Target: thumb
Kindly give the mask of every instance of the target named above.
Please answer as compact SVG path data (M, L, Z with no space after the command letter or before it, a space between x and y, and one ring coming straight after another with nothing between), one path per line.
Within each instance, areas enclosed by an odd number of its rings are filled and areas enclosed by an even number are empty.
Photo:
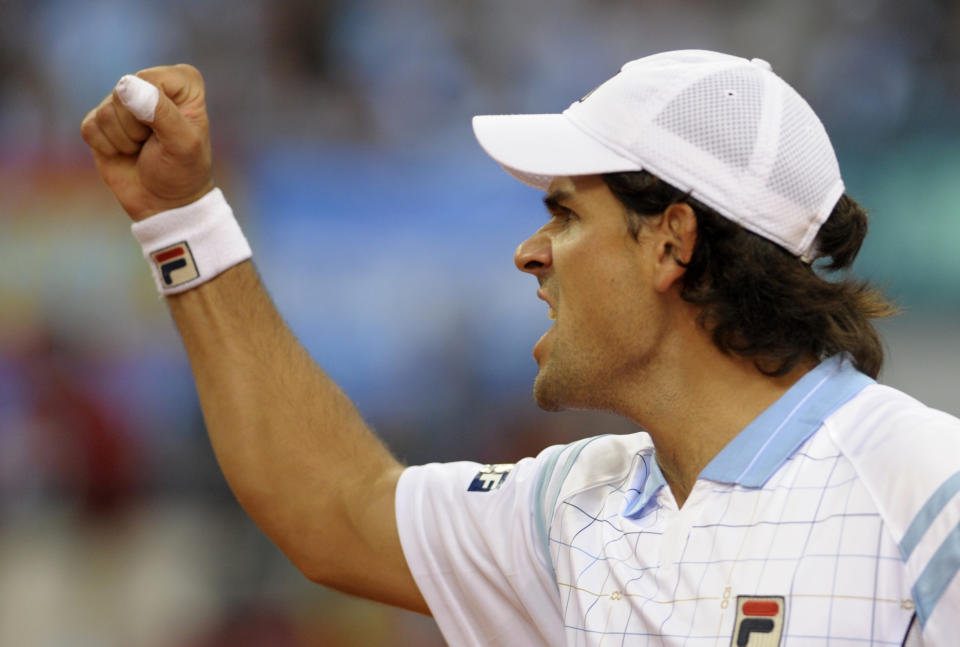
M156 86L134 75L128 74L122 77L115 86L115 91L122 104L140 121L147 124L152 124L155 118L160 93Z
M197 135L195 126L189 122L173 100L163 91L152 83L138 76L128 74L122 77L115 87L115 92L120 102L137 120L146 125L155 133L163 148L173 153L179 152L195 140Z

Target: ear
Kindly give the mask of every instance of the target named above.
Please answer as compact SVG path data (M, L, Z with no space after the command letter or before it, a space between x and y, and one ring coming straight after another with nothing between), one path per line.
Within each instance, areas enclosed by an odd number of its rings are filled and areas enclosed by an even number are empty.
M653 287L660 292L665 292L682 277L693 254L697 237L697 220L692 208L687 203L676 203L667 207L658 223L654 226L657 241Z

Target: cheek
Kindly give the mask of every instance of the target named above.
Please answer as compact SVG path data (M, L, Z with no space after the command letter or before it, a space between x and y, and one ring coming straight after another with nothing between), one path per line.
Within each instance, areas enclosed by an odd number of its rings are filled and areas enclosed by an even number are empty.
M597 273L576 282L566 294L558 322L568 324L572 332L590 335L598 339L618 343L629 337L636 328L643 325L642 316L644 309L638 297L636 284L615 275ZM567 322L563 321L563 314L567 314Z
M653 306L641 282L619 273L598 282L587 294L589 302L584 312L588 318L583 324L589 326L599 345L611 348L614 353L631 354L639 347L647 347L648 337L658 325ZM630 268L620 268L626 273Z
M553 260L559 287L559 321L575 329L591 329L597 334L619 334L624 327L641 324L637 320L638 313L643 311L644 287L641 269L632 249L626 248L621 236L604 232L603 235L578 237L556 242L553 252Z

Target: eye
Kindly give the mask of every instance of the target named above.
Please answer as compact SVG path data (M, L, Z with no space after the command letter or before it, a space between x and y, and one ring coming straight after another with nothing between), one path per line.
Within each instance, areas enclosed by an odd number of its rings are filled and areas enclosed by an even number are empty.
M561 223L565 223L573 219L577 218L577 214L569 208L558 205L550 211L552 212L553 219Z

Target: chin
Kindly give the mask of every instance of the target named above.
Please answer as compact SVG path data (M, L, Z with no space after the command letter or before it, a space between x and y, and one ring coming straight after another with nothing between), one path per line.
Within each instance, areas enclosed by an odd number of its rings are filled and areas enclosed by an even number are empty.
M562 375L555 375L556 371L551 372L545 365L538 373L534 381L533 390L534 399L541 409L553 412L578 408L590 408L581 402L582 398L576 397L576 393L579 389L569 380L564 379Z
M597 396L609 393L611 381L609 375L594 375L587 366L572 366L566 363L558 363L555 357L541 365L534 381L533 390L534 399L541 409L552 412L566 410L609 410L610 404L606 398L602 399Z
M533 393L535 401L540 408L546 411L554 412L563 410L565 408L562 404L562 400L556 397L556 394L541 386L541 382L538 377L534 384Z
M535 401L540 408L546 411L559 411L563 409L563 404L561 395L555 379L551 379L549 363L546 362L540 366L533 383L533 396Z

